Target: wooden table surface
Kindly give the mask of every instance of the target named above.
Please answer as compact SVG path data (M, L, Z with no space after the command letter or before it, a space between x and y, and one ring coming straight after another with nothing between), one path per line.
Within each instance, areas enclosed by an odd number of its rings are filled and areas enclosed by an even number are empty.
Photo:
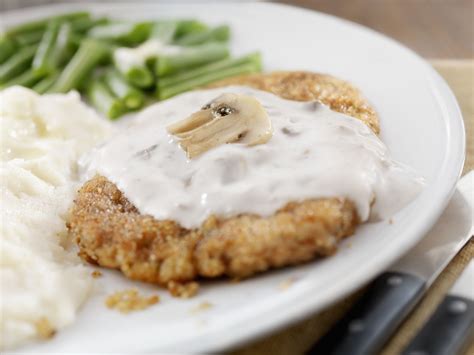
M365 25L396 39L417 52L422 56L428 58L459 59L474 58L474 0L281 0L280 2L328 13Z

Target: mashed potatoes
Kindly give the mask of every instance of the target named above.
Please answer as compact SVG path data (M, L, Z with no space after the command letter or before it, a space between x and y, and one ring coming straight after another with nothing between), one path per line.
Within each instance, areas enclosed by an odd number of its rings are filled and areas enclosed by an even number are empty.
M81 264L74 251L69 251L65 234L65 214L72 201L76 187L78 157L103 139L111 129L108 123L100 119L94 112L81 102L77 94L39 96L28 89L14 87L0 92L0 124L1 128L0 151L0 349L8 349L40 336L41 332L40 325L46 324L56 330L73 322L77 310L90 292L91 278L88 271Z

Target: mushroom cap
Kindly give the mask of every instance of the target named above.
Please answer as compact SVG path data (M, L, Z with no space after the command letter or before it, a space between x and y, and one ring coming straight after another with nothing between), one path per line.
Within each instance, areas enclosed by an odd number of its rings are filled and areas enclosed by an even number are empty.
M186 152L189 158L193 158L209 150L222 144L233 143L245 144L249 146L266 143L272 137L273 131L271 121L263 107L258 100L253 97L248 95L230 93L226 93L219 96L188 117L167 127L169 133L174 135L180 139L179 144Z

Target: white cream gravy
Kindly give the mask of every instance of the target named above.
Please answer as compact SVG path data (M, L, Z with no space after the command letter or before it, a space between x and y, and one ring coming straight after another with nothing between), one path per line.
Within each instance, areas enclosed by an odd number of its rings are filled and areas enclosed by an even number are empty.
M247 213L269 216L291 201L328 197L346 197L354 202L361 220L366 221L369 217L384 218L391 216L416 197L423 185L423 180L409 168L391 159L386 146L365 124L354 118L333 111L318 102L300 102L285 100L269 93L245 87L236 86L191 92L152 106L141 113L116 136L87 159L89 177L98 172L111 180L143 214L149 214L158 219L174 219L187 228L197 227L211 214L224 217ZM239 144L228 144L214 148L189 161L175 138L167 133L166 125L185 118L222 93L240 93L254 96L261 102L271 119L274 131L273 137L266 144L249 147Z

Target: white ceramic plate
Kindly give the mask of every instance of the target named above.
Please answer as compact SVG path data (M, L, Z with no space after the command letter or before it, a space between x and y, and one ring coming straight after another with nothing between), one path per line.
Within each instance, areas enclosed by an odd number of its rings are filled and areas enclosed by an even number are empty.
M403 254L420 239L437 218L448 200L462 168L464 153L464 133L462 117L454 97L447 85L429 65L414 53L390 39L358 25L322 14L286 6L262 3L187 5L140 5L136 4L114 5L50 6L1 14L6 25L37 17L79 8L114 17L131 19L169 17L197 17L209 23L230 23L233 31L232 45L235 55L260 48L263 54L266 70L285 69L303 69L328 73L349 80L360 88L380 113L383 138L397 159L415 168L427 179L427 186L419 198L393 218L394 223L381 222L362 226L357 233L343 244L339 253L333 257L305 265L272 272L237 283L221 281L205 283L197 297L189 300L173 299L160 289L161 303L145 311L124 315L106 309L103 303L106 294L136 285L145 292L156 292L157 288L128 281L118 273L110 271L98 280L95 293L80 312L77 322L61 332L51 341L26 347L19 351L78 352L93 351L136 352L141 351L156 352L173 351L212 352L235 346L309 316L364 284ZM194 310L203 302L213 304L210 309L198 311ZM280 284L290 279L294 281L289 289L281 290Z

